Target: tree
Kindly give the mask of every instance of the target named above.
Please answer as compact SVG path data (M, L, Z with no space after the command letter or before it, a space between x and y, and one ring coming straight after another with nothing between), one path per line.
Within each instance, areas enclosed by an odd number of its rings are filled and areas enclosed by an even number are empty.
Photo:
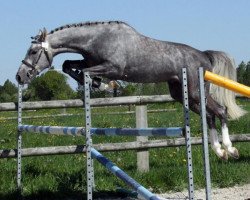
M121 96L131 96L136 95L137 91L138 84L134 83L129 83L126 87L122 89Z
M51 70L44 74L43 74L32 81L25 92L24 93L24 99L27 100L60 100L74 98L76 97L76 92L74 92L67 82L67 77L64 75L53 70Z
M248 86L250 86L250 61L249 61L246 66L244 75L243 76L244 84Z
M18 89L15 84L10 81L7 79L2 87L1 85L0 88L0 102L16 102L17 100L17 95Z
M244 79L243 76L245 72L246 66L246 64L242 61L239 65L237 69L237 82L244 84L242 83L244 83Z
M237 70L237 80L238 82L248 86L250 86L250 61L246 64L242 61L238 67Z

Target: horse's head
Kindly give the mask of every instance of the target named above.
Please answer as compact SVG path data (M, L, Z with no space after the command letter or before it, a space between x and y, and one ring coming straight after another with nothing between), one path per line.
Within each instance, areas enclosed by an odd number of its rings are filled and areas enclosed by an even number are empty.
M21 66L20 66L16 75L16 80L17 80L19 84L23 84L30 83L32 79L42 71L45 69L50 67L53 59L52 52L50 47L49 44L46 39L47 33L46 29L42 30L44 31L40 31L38 35L34 37L32 37L33 40L31 45L27 52L26 56L22 62Z

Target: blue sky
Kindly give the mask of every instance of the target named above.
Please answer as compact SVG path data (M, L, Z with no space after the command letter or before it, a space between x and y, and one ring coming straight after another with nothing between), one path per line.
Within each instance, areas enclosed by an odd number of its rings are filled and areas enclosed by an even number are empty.
M211 0L207 1L197 0L88 0L26 0L24 1L16 0L1 1L0 12L0 42L1 46L0 51L0 85L3 85L6 79L8 79L15 83L15 74L30 45L30 36L36 35L41 28L46 27L48 31L62 25L70 23L89 21L94 21L121 20L127 22L141 33L154 38L162 40L178 42L187 44L201 50L205 50L209 49L225 51L235 58L237 65L242 61L246 62L250 60L250 1L246 0ZM54 58L53 64L56 68L60 68L65 59L79 59L80 55L64 54ZM74 81L69 78L71 85L75 87Z

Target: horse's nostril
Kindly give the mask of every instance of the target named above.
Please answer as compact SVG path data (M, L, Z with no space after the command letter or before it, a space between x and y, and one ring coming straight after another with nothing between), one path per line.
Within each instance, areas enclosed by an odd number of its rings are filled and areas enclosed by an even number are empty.
M17 82L18 80L18 83L22 83L20 75L17 74L16 77Z

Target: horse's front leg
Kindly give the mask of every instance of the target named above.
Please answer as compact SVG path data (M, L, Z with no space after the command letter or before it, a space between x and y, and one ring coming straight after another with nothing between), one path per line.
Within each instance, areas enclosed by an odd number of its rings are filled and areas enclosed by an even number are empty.
M115 88L116 89L117 89L121 87L119 83L118 85L118 82L114 80L110 81L108 84L101 82L101 79L95 76L103 76L113 74L117 74L117 69L113 65L108 62L104 62L104 63L87 68L85 68L84 67L83 72L89 72L89 75L93 77L94 75L94 77L92 80L92 87L99 89L100 91L104 91L113 92Z
M81 70L80 69L84 67L84 60L67 60L63 62L62 69L65 74L66 73L74 79L81 84L85 83L84 82L83 74Z
M226 122L222 122L222 129L221 127L222 133L222 143L229 156L230 156L237 159L239 158L239 154L238 150L234 147L233 148L232 143L229 136L229 132L228 127Z
M84 79L82 69L88 68L87 67L87 62L86 64L85 60L65 60L62 67L63 72L66 73L74 79L81 84L84 84ZM95 88L99 88L103 89L103 83L101 83L101 79L97 77L95 77L90 81L92 82L91 86Z
M87 71L91 74L89 75L102 75L104 71L106 71L107 70L106 65L99 65L89 68L87 67L87 63L83 60L65 60L62 67L63 68L63 72L66 73L74 79L81 84L85 84L84 83L83 71ZM112 81L108 84L103 83L101 78L97 77L93 77L93 79L91 79L91 87L98 89L101 91L109 91L114 89L115 88L119 87L119 86L116 81Z

